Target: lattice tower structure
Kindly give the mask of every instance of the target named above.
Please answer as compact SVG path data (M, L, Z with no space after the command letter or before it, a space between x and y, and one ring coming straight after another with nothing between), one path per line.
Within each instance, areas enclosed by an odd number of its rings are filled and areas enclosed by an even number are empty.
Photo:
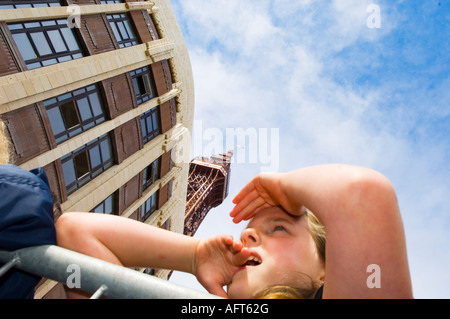
M234 152L230 151L226 154L221 154L207 158L202 156L191 161L190 166L186 204L186 208L184 234L193 236L208 213L211 209L221 204L228 195L228 191L231 169L230 170L231 158Z

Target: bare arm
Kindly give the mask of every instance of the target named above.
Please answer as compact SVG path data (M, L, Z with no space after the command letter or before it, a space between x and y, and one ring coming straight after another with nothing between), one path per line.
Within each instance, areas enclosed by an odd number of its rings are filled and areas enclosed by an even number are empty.
M291 214L301 215L305 206L311 210L325 226L327 234L326 261L326 275L324 293L324 298L412 298L412 292L403 226L395 192L389 181L383 176L375 171L364 168L345 165L323 165L301 169L287 173L273 173L261 174L251 181L234 199L236 206L230 214L236 222L249 218L263 208L272 205L280 205ZM370 265L376 265L380 267L381 288L368 288L366 279L372 274L367 272Z
M116 216L90 213L65 213L56 221L57 239L58 245L90 256L127 267L144 267L176 270L194 274L206 289L212 293L225 297L226 294L221 287L227 284L233 273L238 268L233 263L240 264L248 257L248 250L241 251L242 245L238 242L234 242L232 237L228 235L220 235L207 239L199 239L168 231L125 218Z

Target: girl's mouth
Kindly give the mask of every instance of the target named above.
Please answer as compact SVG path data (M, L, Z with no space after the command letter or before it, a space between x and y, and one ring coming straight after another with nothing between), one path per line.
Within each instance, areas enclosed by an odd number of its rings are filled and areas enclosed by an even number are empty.
M262 262L262 260L258 257L254 256L250 256L247 260L242 266L242 267L249 266L257 266L261 264Z

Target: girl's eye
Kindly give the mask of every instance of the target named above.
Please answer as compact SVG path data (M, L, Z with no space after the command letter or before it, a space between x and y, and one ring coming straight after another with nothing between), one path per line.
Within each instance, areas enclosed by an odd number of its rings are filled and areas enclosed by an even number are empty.
M280 225L278 225L274 227L273 232L277 231L281 231L285 232L287 231L286 228Z

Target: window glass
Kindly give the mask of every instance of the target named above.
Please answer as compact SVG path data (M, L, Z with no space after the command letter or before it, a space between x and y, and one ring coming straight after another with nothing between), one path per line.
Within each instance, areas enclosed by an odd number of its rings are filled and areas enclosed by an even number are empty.
M72 60L71 56L62 56L64 57L60 57L57 59L59 63L60 63Z
M34 63L27 64L28 69L31 70L38 68L42 67L40 66L42 65L38 62Z
M78 128L74 129L69 132L69 137L71 138L81 133L82 131L82 130L79 126Z
M103 114L103 112L99 98L98 94L96 93L94 93L89 95L89 99L91 104L93 113L94 113L94 116L98 116L102 114Z
M88 100L86 97L78 100L77 101L78 107L82 121L85 121L91 118L92 118L92 113L89 104Z
M52 20L45 20L40 22L43 24L41 25L46 26L54 26L56 25L56 21Z
M21 33L19 34L13 34L13 38L17 45L25 61L26 60L30 60L36 58L36 54L26 34Z
M135 38L134 33L129 21L128 20L124 20L123 22L123 26L126 30L128 40L129 39Z
M108 214L112 214L113 212L113 196L109 196L109 197L105 199L104 204L104 213Z
M75 38L73 33L71 29L67 28L62 28L61 31L66 42L68 46L70 51L75 51L79 50L79 46L77 41Z
M98 213L103 213L105 209L104 206L105 208L104 202L102 202L102 203L98 205L98 206L94 208L93 212Z
M59 108L53 108L47 111L51 124L53 131L54 134L58 134L64 131L65 129L64 123L60 112Z
M98 146L95 147L90 149L89 152L91 163L92 168L96 168L96 167L101 165L101 161L100 150Z
M18 30L23 29L23 25L20 23L16 23L18 24L9 24L8 27L10 30ZM0 8L1 10L1 5Z
M153 131L152 118L152 116L150 116L146 118L147 126L147 130L149 133Z
M129 36L127 31L125 27L123 22L118 22L117 24L118 30L119 28L120 35L122 39L122 40L126 40L130 39L130 36Z
M59 30L50 30L52 31L48 31L48 34L52 44L56 52L57 53L66 52L67 50L66 46L60 33Z
M116 39L120 39L121 37L118 29L117 28L116 24L114 23L110 23L111 27L116 38Z
M38 51L41 56L44 55L51 54L52 52L52 50L48 44L44 34L43 32L33 32L35 33L31 33L31 37L36 45L36 47Z
M110 145L109 140L105 140L100 143L102 159L103 159L103 162L109 161L112 158L111 149Z
M158 122L158 119L157 114L159 114L155 112L152 117L153 125L155 131L159 132L158 125L157 120Z
M140 76L139 78L133 78L133 84L135 91L136 96L138 96L142 95L142 93L139 83Z
M73 162L70 158L68 161L62 163L62 166L66 185L69 185L75 182L76 180L75 170Z
M141 117L141 127L144 138L147 134L146 123L145 118Z
M58 101L63 101L71 98L72 96L72 94L70 93L65 93L67 94L63 94L57 97Z
M58 62L57 60L53 58L54 59L50 59L42 61L42 65L45 66L54 65L52 64L57 64Z
M25 24L24 22L24 27L27 28L39 28L41 26L39 22L26 22Z

